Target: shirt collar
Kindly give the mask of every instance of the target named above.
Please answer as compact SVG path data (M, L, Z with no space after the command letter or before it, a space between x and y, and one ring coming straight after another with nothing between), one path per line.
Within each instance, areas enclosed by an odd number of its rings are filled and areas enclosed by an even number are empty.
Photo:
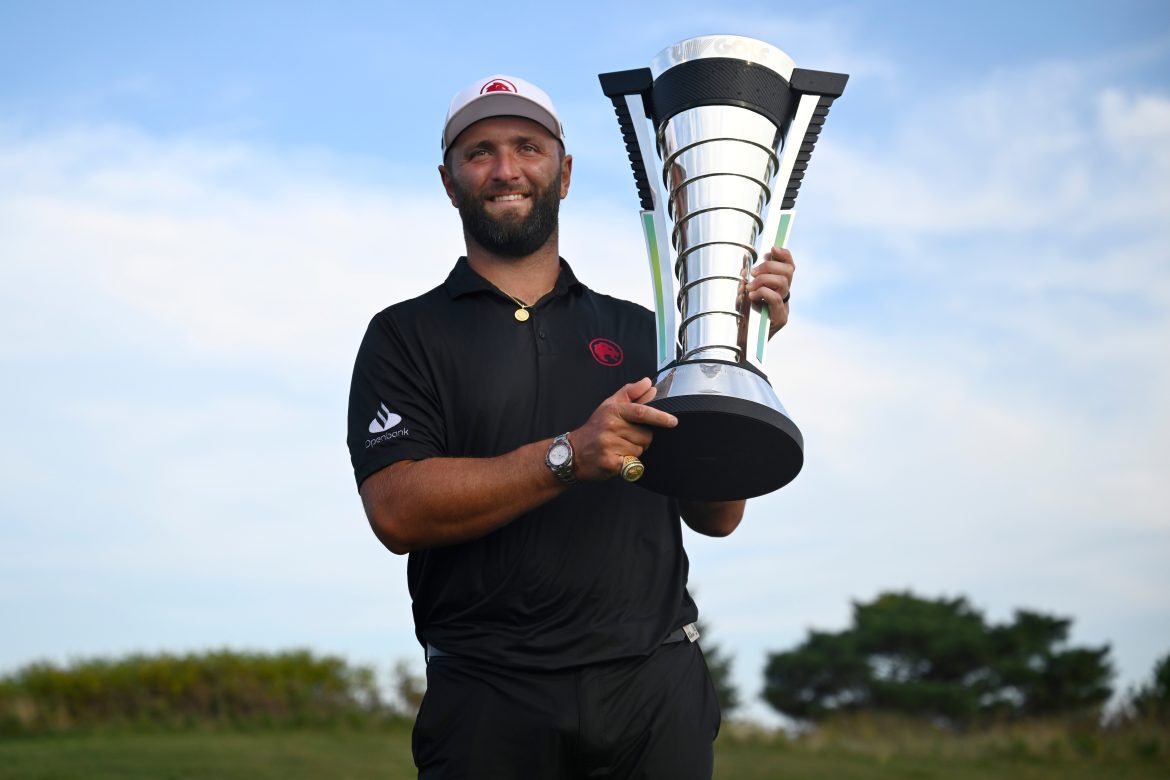
M452 299L477 292L502 292L471 268L465 255L458 261L443 284ZM567 261L559 257L560 269L556 283L552 291L547 297L554 298L564 294L575 288L583 286L576 277Z

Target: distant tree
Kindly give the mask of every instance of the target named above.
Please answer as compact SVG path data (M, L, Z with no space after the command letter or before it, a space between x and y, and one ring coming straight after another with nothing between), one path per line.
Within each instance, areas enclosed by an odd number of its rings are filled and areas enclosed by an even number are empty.
M1112 676L1108 645L1097 648L1066 648L1071 620L1018 609L1011 624L989 628L992 645L989 666L993 688L984 703L984 711L1029 717L1095 711L1113 694L1109 682Z
M701 637L702 650L716 693L718 703L724 717L728 716L740 706L741 702L738 690L732 679L733 657L726 655L720 645L712 642L709 625L701 621L695 624Z
M966 725L982 717L1022 717L1098 710L1111 694L1109 648L1066 648L1070 620L1020 610L1011 623L993 627L963 598L924 599L909 593L884 593L869 603L854 602L853 627L839 633L810 631L806 640L793 650L770 654L765 671L764 699L777 710L796 719L817 721L836 713L878 711L939 720L954 725Z
M1139 720L1170 724L1170 651L1155 662L1151 678L1148 682L1131 690L1122 706L1124 720Z
M724 717L730 716L740 705L740 699L738 690L732 680L733 658L724 654L721 646L707 644L703 651L716 693L718 702Z
M426 691L426 678L415 674L412 666L408 661L400 659L395 665L393 672L393 678L394 700L392 706L395 711L404 716L412 719L416 717Z

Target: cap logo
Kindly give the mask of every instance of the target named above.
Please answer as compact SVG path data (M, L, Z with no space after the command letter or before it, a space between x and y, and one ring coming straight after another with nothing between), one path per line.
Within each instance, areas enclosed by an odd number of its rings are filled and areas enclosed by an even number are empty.
M494 79L483 86L480 91L480 95L493 92L505 92L518 93L515 85L508 81L503 79Z

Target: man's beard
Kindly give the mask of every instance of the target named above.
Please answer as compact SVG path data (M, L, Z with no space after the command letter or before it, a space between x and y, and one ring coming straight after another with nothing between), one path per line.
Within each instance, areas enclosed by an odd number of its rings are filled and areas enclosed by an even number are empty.
M548 188L531 187L528 194L531 201L531 209L526 217L511 216L500 220L487 214L484 200L463 189L456 180L452 185L459 202L458 208L465 231L482 247L495 255L515 259L526 257L544 245L557 227L560 200L561 176L559 170L556 177Z

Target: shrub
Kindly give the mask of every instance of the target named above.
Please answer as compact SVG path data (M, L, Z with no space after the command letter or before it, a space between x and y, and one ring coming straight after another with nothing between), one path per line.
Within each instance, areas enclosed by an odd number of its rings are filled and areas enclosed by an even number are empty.
M271 654L223 651L180 655L133 655L119 659L87 659L60 666L48 663L33 663L0 680L0 734L36 733L111 726L174 728L201 724L229 726L308 725L367 722L387 717L371 668L350 665L334 656L316 656L305 650Z

